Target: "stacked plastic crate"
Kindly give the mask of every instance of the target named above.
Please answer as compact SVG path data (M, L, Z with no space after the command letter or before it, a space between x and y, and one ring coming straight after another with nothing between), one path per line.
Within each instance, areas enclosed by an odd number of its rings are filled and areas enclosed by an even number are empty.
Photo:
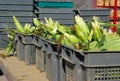
M17 53L17 56L20 61L24 61L25 59L25 53L24 55L25 51L25 48L23 43L22 42L22 37L24 37L20 34L15 34L14 45L14 50L13 50L16 55Z
M8 27L8 22L11 26L11 27L15 28L12 18L12 16L16 16L17 18L23 25L27 22L27 23L31 23L32 25L33 20L32 22L33 18L32 20L33 16L33 0L0 0L0 30L2 30ZM5 48L7 44L2 41L3 37L5 39L3 40L8 39L4 37L7 37L5 32L3 36L3 34L0 34L0 48Z
M94 16L98 17L99 19L105 22L109 22L110 21L109 17L110 13L110 9L91 9L89 10L83 9L79 10L73 10L75 14L75 15L79 15L87 22L91 21L91 20L93 17ZM109 27L103 27L106 28L108 31L109 29Z
M36 67L41 71L45 71L45 52L46 48L44 44L44 40L41 39L44 39L38 36L34 36L34 38L33 42L35 46L36 50Z
M82 10L74 10L75 14L77 15L77 14L81 16L86 22L89 22L92 18L94 16L98 17L103 21L107 21L108 22L109 21L110 9L92 9L88 10L84 9L80 9Z
M23 48L24 52L23 54L25 63L28 65L31 65L36 63L36 49L34 43L33 44L34 36L32 35L22 35L22 42L24 46Z
M64 2L50 1L36 1L38 0L34 1L36 2L36 7L37 7L35 11L36 17L40 19L41 21L45 22L45 21L44 17L48 17L47 18L51 17L52 19L57 21L61 23L59 24L68 25L69 26L73 24L74 22L73 21L74 17L73 14L74 16L73 9L73 5L74 7L73 2Z
M74 17L73 6L73 2L57 1L41 1L35 0L36 6L35 13L35 17L37 17L40 21L45 22L45 18L44 20L45 16L47 18L51 18L55 21L57 21L61 24L65 25L70 26L74 23ZM59 70L58 65L58 54L56 48L57 50L56 44L52 44L52 42L49 42L50 40L43 39L41 38L42 50L41 47L37 46L36 45L37 49L36 47L37 57L39 59L36 59L37 67L38 68L42 71L45 71L46 73L46 75L49 81L59 81L59 77L58 77L59 75L58 70L59 72L58 68Z
M64 45L62 45L61 60L60 58L59 65L59 81L119 81L120 77L119 74L120 70L120 66L119 59L120 55L119 51L96 51L92 52L88 51L83 51L85 52L78 50L76 50L72 48L68 47Z

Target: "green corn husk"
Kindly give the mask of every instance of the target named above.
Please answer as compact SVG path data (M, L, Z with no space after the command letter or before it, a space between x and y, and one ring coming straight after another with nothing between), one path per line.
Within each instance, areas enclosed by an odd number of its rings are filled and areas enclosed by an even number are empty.
M29 34L30 33L30 29L31 25L27 23L26 23L24 27L25 34Z
M9 55L9 52L12 50L13 46L13 42L11 41L9 41L7 47L5 49L5 55Z
M102 50L110 51L114 51L112 50L117 51L119 51L120 50L119 46L120 48L120 38L115 38L111 39L105 42L103 46L101 46L100 50L104 51Z
M81 39L82 43L88 43L88 40L86 35L83 31L79 30L79 28L80 27L76 26L76 33L80 41Z
M19 22L15 16L13 16L13 20L15 25L18 32L19 33L24 34L25 32L24 28L20 22Z
M41 24L39 20L37 18L33 18L33 22L36 27L39 27Z
M86 37L89 33L89 29L87 25L83 19L83 18L78 15L76 15L75 18L75 23L77 27L78 25L78 30L76 31L80 31L84 32L85 35L86 33Z

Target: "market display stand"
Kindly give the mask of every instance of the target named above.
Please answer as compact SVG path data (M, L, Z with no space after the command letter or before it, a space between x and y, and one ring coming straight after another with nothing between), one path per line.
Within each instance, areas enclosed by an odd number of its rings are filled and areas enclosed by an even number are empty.
M117 10L118 10L118 8L120 8L120 6L118 6L119 3L118 3L118 0L95 0L96 7L100 7L100 8L110 8L113 9L113 16L112 17L110 16L110 18L112 18L113 19L113 24L117 24L117 19L118 19L118 16L117 16ZM115 25L114 27L111 27L111 29L113 33L116 32L117 29ZM110 2L113 1L113 2ZM110 4L110 3L112 3ZM112 5L111 4L112 4Z

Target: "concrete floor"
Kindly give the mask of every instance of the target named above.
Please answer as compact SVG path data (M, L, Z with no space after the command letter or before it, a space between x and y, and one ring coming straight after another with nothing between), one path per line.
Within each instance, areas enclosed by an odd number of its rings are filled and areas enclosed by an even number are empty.
M8 81L4 75L2 76L0 76L0 81Z
M8 57L4 59L0 57L0 68L4 74L5 75L6 75L6 77L4 76L0 76L0 81L9 81L7 80L11 81L49 81L46 76L46 72L42 72L36 68L36 65L26 65L24 61L19 61L17 57L11 56L12 57ZM4 52L4 50L0 50L0 54L3 54ZM7 79L5 78L7 77Z
M17 57L12 56L4 59L0 58L0 67L3 72L7 77L8 80L11 81L49 81L46 76L46 73L45 72L41 72L41 71L37 69L35 65L26 65L24 61L19 61ZM1 76L0 79L0 81L6 81L5 76Z

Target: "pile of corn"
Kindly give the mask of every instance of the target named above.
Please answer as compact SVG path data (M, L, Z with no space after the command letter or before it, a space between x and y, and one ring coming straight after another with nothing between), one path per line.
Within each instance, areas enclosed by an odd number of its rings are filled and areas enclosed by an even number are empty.
M9 38L15 39L14 38L14 34L17 33L23 34L25 35L29 35L31 34L43 37L46 39L50 39L53 42L66 45L67 46L71 47L78 50L89 51L116 51L120 50L120 44L119 29L120 31L119 25L115 26L117 27L117 32L115 33L109 32L104 29L103 26L114 26L113 24L105 23L104 23L97 18L98 17L93 16L93 19L92 17L91 21L86 23L83 19L83 18L76 14L74 22L75 21L74 25L67 27L69 26L62 25L57 21L55 21L51 18L46 18L45 16L45 21L44 23L36 18L33 18L34 24L34 26L32 26L29 24L27 22L25 26L22 26L20 22L19 22L15 16L13 16L13 20L16 27L16 30L15 28L13 32L12 28L10 31L12 30L12 33L9 33ZM11 46L9 44L9 46L7 48ZM7 52L9 52L8 50Z

